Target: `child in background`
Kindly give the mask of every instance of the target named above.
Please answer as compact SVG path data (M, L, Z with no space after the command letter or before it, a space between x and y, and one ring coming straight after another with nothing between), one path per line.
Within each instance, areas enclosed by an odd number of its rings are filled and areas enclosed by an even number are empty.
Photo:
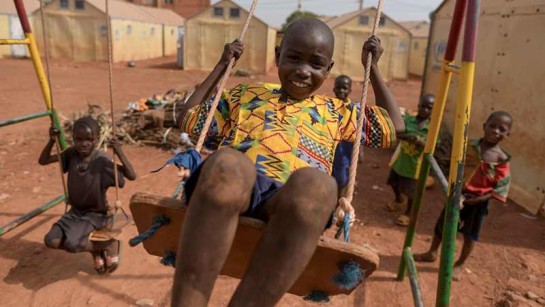
M397 138L401 140L393 156L389 165L391 168L387 183L391 186L395 194L395 200L387 206L390 211L396 211L406 200L407 204L405 212L396 219L395 223L400 226L408 226L413 199L412 198L416 190L418 176L423 157L423 150L425 145L429 127L431 113L434 105L435 97L431 94L424 94L418 106L418 112L416 116L408 115L404 115L405 128L405 132L397 135Z
M223 137L219 150L206 159L192 174L186 183L185 190L188 206L177 256L177 265L172 293L172 306L206 306L216 280L231 247L240 215L266 220L267 224L243 277L230 301L230 306L274 306L297 279L308 263L315 250L320 236L331 217L337 202L337 186L330 176L336 146L342 140L354 142L356 131L356 113L354 108L337 99L313 94L320 88L333 66L334 37L330 28L319 19L307 18L293 22L285 32L281 45L275 51L281 89L268 89L261 85L240 84L223 96L215 113L219 136ZM370 125L363 138L363 144L375 147L388 147L394 143L396 131L404 131L404 124L394 99L379 72L377 62L383 50L378 39L374 37L365 43L362 54L362 64L370 52L374 56L371 65L371 79L378 106L368 106L362 112ZM203 103L217 84L231 59L239 59L243 49L242 43L237 41L226 45L220 61L201 86L191 97L181 115L182 130L197 136L202 129L203 119L209 111L207 104Z
M335 179L338 185L341 196L348 183L349 169L353 151L353 142L341 141L337 147L335 152L332 171L332 175ZM335 79L333 91L336 98L351 106L354 104L358 111L360 107L358 103L353 103L349 97L351 90L352 82L351 78L345 75L340 75ZM363 160L363 151L360 149L359 156L359 161Z
M509 113L502 111L497 111L490 114L483 127L484 137L478 140L470 140L467 150L464 171L463 190L463 207L460 211L459 230L464 236L464 242L460 257L454 265L453 280L459 280L465 263L472 251L475 243L479 238L480 231L485 217L488 213L488 202L492 199L505 203L507 198L510 182L510 155L500 147L499 143L510 135L513 120ZM445 211L443 210L435 226L434 235L430 248L425 254L414 254L415 261L432 262L436 260L439 247L441 243Z
M119 264L120 241L115 239L104 242L93 242L89 239L92 232L105 227L112 217L107 214L110 208L106 198L106 192L109 187L115 186L114 165L110 158L103 152L95 148L99 139L99 127L97 121L90 117L84 117L75 121L73 129L73 145L61 153L62 168L64 173L68 173L67 183L70 208L52 227L43 240L48 248L63 249L71 253L88 252L92 254L96 271L101 274L115 271ZM124 187L124 177L133 181L137 175L118 144L113 142L112 146L122 165L118 165L118 187ZM58 156L51 152L56 139L59 133L53 126L50 130L50 139L40 155L39 164L43 165L58 162Z

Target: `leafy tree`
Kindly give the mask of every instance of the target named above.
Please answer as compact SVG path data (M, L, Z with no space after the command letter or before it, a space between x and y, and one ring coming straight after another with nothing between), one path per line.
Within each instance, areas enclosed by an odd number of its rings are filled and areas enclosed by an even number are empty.
M290 24L297 20L305 18L316 18L317 16L315 13L307 11L295 11L287 17L286 21L282 27L282 31L285 31Z

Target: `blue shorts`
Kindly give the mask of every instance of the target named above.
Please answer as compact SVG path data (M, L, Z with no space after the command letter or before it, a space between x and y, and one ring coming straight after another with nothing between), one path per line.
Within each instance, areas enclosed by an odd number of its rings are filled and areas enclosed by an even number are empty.
M264 220L262 212L261 212L264 206L270 198L272 198L283 184L272 179L262 174L257 173L256 180L253 189L248 210L241 215ZM192 194L196 187L201 170L206 161L200 164L187 181L184 187L186 202L189 203Z
M283 184L272 179L260 173L256 173L256 181L253 188L249 206L247 210L241 215L244 216L259 219L263 221L267 221L265 216L262 211L267 202L274 196L283 185ZM189 204L190 199L196 187L201 170L206 161L200 164L186 182L184 188L186 203ZM332 213L326 225L325 229L326 229L332 226L333 218L333 213Z
M336 149L333 164L332 171L332 175L335 179L339 187L343 187L348 184L350 163L353 150L354 143L349 142L345 141L341 141L338 145Z

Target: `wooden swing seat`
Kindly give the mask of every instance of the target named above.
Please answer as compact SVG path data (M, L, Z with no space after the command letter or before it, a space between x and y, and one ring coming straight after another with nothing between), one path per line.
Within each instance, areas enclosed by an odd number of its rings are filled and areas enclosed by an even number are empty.
M319 241L317 249L303 273L288 292L295 295L304 296L315 290L324 291L330 295L347 294L351 293L357 286L351 289L341 289L333 282L333 278L339 271L339 266L350 261L358 263L364 272L366 279L378 267L379 261L378 253L370 248L340 241L333 238L322 236ZM132 196L130 203L130 209L139 233L145 232L151 225L155 216L167 216L171 222L161 227L152 237L143 242L145 250L150 254L163 257L167 251L172 252L177 252L178 244L186 209L185 203L171 198L145 193L137 193ZM246 270L250 259L261 236L265 223L254 218L240 217L239 223L233 244L221 274L240 279Z
M117 238L121 234L123 229L127 226L134 223L133 219L130 216L127 218L123 217L116 217L116 220L112 228L106 227L96 230L90 234L89 240L96 242L102 242L111 240ZM121 215L123 214L118 214Z

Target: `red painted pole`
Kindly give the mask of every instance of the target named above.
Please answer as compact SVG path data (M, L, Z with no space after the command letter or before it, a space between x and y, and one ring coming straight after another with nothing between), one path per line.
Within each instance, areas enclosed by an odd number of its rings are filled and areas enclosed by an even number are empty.
M22 1L23 0L14 0L14 2L22 27L24 33L31 33L31 29L24 5Z
M447 62L451 62L454 60L459 39L462 27L462 25L467 4L467 0L457 0L456 2L450 29L449 36L445 53L444 60Z

